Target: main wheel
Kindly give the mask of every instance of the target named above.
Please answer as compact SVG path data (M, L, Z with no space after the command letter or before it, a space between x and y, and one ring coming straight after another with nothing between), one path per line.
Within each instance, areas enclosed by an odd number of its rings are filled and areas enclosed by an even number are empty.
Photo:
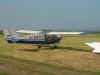
M57 44L56 46L55 44L54 48L58 48Z
M56 45L51 47L53 49L55 49L59 47Z
M43 46L39 45L38 48L41 48Z

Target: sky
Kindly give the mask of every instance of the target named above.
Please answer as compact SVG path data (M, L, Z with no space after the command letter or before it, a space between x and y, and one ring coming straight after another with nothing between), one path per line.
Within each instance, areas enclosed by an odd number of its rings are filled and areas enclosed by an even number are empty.
M0 0L0 24L2 24L1 29L6 23L10 28L13 27L11 28L30 29L36 29L34 30L43 29L52 29L56 30L56 29L60 30L71 31L100 31L100 0Z

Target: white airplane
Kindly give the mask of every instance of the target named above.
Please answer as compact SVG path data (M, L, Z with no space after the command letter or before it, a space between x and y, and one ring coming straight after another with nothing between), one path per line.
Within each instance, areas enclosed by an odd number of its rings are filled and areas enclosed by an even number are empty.
M44 45L47 45L54 44L54 48L58 47L56 45L56 43L58 43L62 40L62 36L60 35L67 34L73 34L71 35L76 34L88 34L85 32L74 32L76 33L70 32L60 32L54 33L56 32L51 32L50 30L46 30L46 29L42 31L38 31L26 30L21 30L15 31L15 32L8 29L4 29L3 31L5 36L5 40L9 43L16 43L29 44L33 44L38 46L38 48L40 48Z
M48 34L48 32L44 31L38 31L24 30L20 30L15 32L7 30L6 28L5 30L2 31L4 31L5 39L8 43L17 43L30 44L34 44L38 46L39 49L40 47L41 49L42 45L46 45L55 44L60 42L62 38L60 35L52 34ZM58 46L54 45L54 49L55 48Z
M89 42L85 44L93 48L93 50L94 48L93 53L100 53L100 42Z

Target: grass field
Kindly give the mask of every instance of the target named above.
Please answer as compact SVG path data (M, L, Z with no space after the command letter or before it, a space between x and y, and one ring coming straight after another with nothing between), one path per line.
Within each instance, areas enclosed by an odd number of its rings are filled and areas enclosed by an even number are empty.
M37 47L33 45L19 44L9 44L5 41L4 40L3 35L0 35L0 75L100 75L100 55L96 54L93 54L92 51L93 49L84 44L89 41L100 41L100 33L94 33L96 34L82 35L67 35L63 36L63 40L59 44L59 48L55 49L51 49L51 48L44 47L40 49L37 49Z

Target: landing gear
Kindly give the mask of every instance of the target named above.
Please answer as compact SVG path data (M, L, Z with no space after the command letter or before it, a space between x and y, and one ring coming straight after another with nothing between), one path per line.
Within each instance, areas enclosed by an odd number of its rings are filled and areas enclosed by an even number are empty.
M39 45L38 44L38 48L41 48L43 46Z
M58 48L58 46L56 45L54 45L53 48L54 49Z
M55 45L50 48L54 49L59 48L57 47L59 46Z

